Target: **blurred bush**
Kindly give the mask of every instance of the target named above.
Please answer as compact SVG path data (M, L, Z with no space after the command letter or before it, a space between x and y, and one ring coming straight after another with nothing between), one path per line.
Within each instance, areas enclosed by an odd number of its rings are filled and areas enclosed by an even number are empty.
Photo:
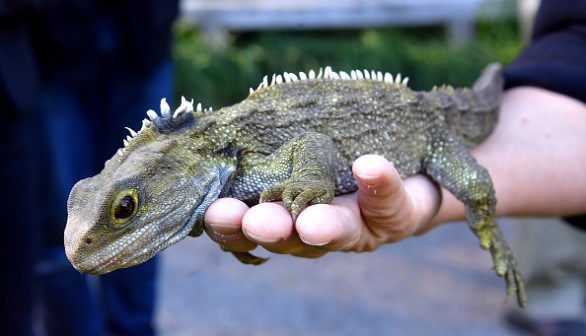
M450 45L445 39L441 28L419 28L349 31L289 32L265 32L230 35L230 42L221 50L212 50L198 32L188 27L178 25L175 30L174 56L176 63L176 94L191 98L215 109L238 102L247 96L249 87L257 87L264 75L276 73L307 71L330 65L336 70L370 69L402 74L410 78L410 86L417 90L426 90L436 85L447 83L456 86L467 86L471 84L485 64L498 61L504 64L511 62L520 50L522 45L515 22L478 23L476 41L468 45Z

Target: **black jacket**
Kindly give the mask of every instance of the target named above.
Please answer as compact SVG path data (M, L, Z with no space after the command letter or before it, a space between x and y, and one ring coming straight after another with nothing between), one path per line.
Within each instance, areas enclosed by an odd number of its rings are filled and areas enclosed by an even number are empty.
M506 88L512 88L518 86L533 86L540 87L572 97L586 103L586 0L543 0L537 15L531 42L511 65L505 70ZM586 216L583 215L565 219L570 223L586 231Z

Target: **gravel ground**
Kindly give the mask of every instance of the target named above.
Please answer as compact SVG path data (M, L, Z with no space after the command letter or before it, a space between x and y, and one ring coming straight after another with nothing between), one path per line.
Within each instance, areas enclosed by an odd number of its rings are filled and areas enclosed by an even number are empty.
M501 316L507 305L515 304L514 300L506 303L505 282L493 273L489 254L479 248L476 239L463 223L443 226L424 236L385 246L372 253L333 253L318 259L305 259L272 254L270 261L259 267L242 265L228 253L224 253L205 236L197 239L188 238L164 252L161 272L157 324L161 336L196 335L445 335L491 335L516 336L503 324ZM257 255L268 256L268 252L260 250ZM509 240L513 239L512 232L506 231Z

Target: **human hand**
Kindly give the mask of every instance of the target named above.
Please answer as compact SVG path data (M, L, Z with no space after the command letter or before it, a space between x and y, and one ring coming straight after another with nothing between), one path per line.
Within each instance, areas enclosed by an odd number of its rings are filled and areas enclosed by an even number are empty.
M393 165L382 157L374 155L366 155L356 160L353 166L353 171L360 189L352 194L336 197L331 204L321 204L308 207L301 212L295 223L288 211L279 203L262 203L249 209L244 203L236 199L224 198L214 201L205 214L206 233L215 241L230 251L249 251L260 245L272 252L307 257L318 257L330 251L351 251L358 252L375 250L382 244L401 240L415 234L423 233L432 227L431 222L441 203L441 194L439 188L426 177L418 175L402 180Z

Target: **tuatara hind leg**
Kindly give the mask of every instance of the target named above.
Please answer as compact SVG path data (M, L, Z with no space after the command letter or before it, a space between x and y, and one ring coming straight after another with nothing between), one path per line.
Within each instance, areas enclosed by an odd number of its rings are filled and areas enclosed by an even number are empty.
M505 278L508 296L517 296L517 301L522 308L526 305L526 297L524 283L516 261L511 250L506 241L494 218L496 202L495 194L491 178L485 168L479 165L476 161L462 145L446 132L443 136L438 137L430 147L430 151L424 162L426 173L464 203L470 229L478 236L482 248L490 251L497 275Z

